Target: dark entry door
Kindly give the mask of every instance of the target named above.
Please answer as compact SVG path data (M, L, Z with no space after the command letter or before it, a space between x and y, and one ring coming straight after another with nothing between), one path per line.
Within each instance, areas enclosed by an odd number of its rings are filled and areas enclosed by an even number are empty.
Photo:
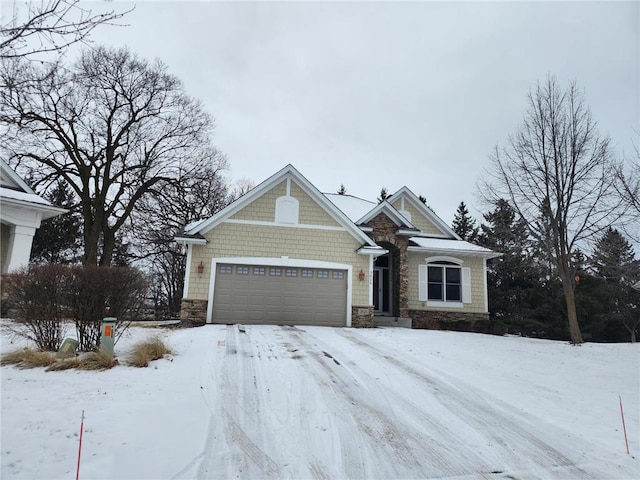
M391 272L389 264L389 257L384 257L376 258L376 265L373 270L373 289L374 313L380 315L391 315L392 309L392 291Z

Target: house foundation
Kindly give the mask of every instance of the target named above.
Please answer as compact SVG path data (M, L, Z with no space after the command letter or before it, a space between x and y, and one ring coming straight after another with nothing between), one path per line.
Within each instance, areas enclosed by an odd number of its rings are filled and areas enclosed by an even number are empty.
M506 334L506 327L501 321L490 320L488 313L475 313L436 311L409 310L409 315L412 319L412 328L419 329L444 330L502 335Z

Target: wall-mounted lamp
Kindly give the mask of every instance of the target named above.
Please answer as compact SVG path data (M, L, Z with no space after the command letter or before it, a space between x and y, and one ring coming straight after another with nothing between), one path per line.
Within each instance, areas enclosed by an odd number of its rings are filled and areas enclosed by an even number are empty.
M197 271L200 276L204 271L204 265L202 261L201 261L197 267Z
M358 275L360 281L364 281L365 277L365 274L363 270L361 269Z

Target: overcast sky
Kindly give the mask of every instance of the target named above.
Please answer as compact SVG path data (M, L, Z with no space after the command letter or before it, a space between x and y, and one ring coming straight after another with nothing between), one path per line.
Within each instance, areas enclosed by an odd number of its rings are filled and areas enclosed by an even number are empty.
M486 210L476 198L476 184L496 143L503 142L522 122L528 90L551 73L563 84L576 79L603 134L610 134L619 155L630 154L640 132L640 2L500 3L496 2L284 3L173 2L139 2L125 20L127 27L102 27L93 34L94 43L128 46L143 57L160 59L184 82L188 93L202 100L216 120L215 144L229 157L231 180L247 177L257 184L290 162L323 192L335 192L343 182L349 194L375 200L384 185L391 193L405 185L428 200L429 205L449 224L460 201L466 201L474 217ZM108 6L122 10L131 4L115 1Z

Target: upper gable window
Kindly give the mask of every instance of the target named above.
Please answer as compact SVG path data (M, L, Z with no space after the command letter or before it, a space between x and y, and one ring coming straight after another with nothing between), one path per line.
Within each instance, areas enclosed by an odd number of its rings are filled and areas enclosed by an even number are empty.
M299 201L295 198L287 195L278 198L276 201L275 220L276 223L293 224L298 224L299 212Z

